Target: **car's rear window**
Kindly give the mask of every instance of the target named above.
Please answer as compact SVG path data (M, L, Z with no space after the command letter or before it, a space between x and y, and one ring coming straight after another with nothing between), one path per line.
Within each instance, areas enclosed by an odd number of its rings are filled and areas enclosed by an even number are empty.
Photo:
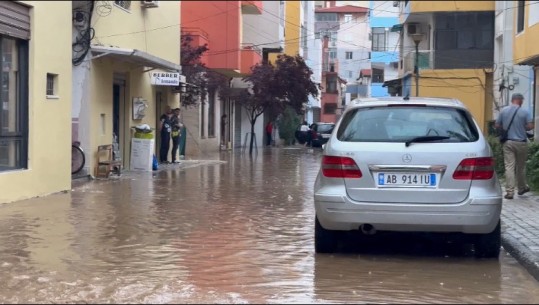
M333 131L334 125L335 124L320 124L322 125L317 125L317 130L315 131L322 133L331 133Z
M442 142L473 142L478 140L479 136L470 116L466 111L448 107L414 106L385 106L381 107L358 108L347 112L343 118L336 136L340 141L351 142L405 142L413 138L427 136L445 136L450 137Z

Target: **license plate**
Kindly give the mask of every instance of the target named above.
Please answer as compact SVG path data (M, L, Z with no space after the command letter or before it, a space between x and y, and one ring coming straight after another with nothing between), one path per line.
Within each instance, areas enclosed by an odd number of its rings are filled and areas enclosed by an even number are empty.
M435 187L437 184L437 175L433 173L378 173L378 186L389 186L412 187L416 186L431 187Z
M324 138L329 138L330 136L330 134L321 134L321 137Z

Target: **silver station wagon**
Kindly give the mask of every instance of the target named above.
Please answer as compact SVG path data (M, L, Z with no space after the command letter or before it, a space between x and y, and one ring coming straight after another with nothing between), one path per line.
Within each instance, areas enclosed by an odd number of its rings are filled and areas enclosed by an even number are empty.
M490 146L482 134L478 125L463 103L457 100L440 98L415 98L389 97L385 98L356 99L350 103L340 119L324 149L320 171L315 182L314 195L316 213L315 226L315 251L321 253L328 253L337 250L339 238L343 231L361 230L365 234L373 234L377 231L437 232L463 233L472 238L476 257L498 258L500 250L500 216L502 205L502 190L494 169L494 160Z

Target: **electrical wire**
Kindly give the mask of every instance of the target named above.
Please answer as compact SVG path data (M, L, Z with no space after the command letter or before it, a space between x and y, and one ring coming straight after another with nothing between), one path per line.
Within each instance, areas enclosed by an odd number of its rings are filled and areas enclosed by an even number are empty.
M76 66L80 65L84 60L86 56L89 52L91 47L91 42L95 36L95 29L91 26L92 16L94 11L95 5L95 1L90 1L89 8L89 12L78 8L74 10L74 11L82 14L84 23L75 39L75 41L72 45L72 49L74 53L72 60L73 65Z

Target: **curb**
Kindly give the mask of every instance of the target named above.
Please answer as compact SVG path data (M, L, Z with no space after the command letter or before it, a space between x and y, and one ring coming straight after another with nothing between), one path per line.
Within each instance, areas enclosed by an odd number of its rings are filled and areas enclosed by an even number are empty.
M517 260L538 282L539 280L539 256L533 254L523 243L507 234L502 233L501 240L503 248Z

